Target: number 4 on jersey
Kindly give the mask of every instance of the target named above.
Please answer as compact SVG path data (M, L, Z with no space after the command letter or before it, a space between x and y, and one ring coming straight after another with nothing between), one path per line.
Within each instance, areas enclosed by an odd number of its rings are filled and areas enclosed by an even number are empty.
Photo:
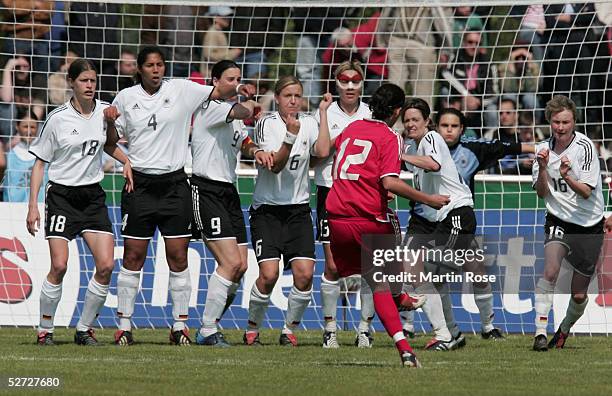
M155 132L157 125L156 117L156 114L152 114L148 122L147 126L152 127Z
M337 179L358 180L360 175L356 173L348 173L348 168L352 165L359 165L365 163L372 147L372 142L367 140L357 139L353 139L352 145L362 147L363 149L360 153L348 155L344 158L347 147L351 144L351 139L347 139L341 144L340 148L335 166L333 170L333 178ZM338 173L338 168L340 168L340 173Z

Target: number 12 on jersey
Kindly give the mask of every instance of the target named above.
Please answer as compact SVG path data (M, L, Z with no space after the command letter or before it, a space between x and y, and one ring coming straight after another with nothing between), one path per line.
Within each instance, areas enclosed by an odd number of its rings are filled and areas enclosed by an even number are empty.
M348 173L348 168L352 165L359 165L365 163L372 148L372 142L367 140L357 139L352 140L349 138L342 142L337 158L333 171L333 179L358 180L360 175L357 173ZM359 153L348 155L344 158L347 148L351 145L361 147L362 151Z

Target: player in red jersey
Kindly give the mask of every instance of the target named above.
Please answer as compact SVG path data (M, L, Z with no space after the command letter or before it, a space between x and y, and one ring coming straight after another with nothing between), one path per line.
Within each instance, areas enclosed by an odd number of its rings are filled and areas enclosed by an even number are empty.
M397 121L406 96L401 88L392 84L382 84L373 95L370 104L373 119L360 120L350 124L335 141L336 154L332 168L333 184L326 201L326 208L329 214L332 253L340 276L344 277L361 273L373 290L375 310L388 333L392 337L399 352L404 366L419 367L419 363L403 333L395 300L402 301L402 306L408 306L412 303L423 303L404 295L394 299L387 282L375 282L373 271L361 267L362 236L368 234L395 234L394 229L389 217L387 200L389 192L413 200L418 201L437 209L449 203L448 196L424 194L414 189L399 179L400 169L400 157L402 150L402 138L389 127Z

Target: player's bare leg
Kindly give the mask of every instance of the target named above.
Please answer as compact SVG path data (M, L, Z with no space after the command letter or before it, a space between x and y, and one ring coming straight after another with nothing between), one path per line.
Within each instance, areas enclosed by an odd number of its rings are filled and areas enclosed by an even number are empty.
M535 309L536 313L535 322L536 330L533 348L536 351L545 351L548 349L547 340L547 334L548 318L553 302L553 293L563 258L567 255L567 248L563 245L559 243L550 243L545 246L545 266L543 275L538 281L536 285L535 302Z
M323 247L325 258L325 269L321 279L321 289L322 309L325 322L323 340L323 348L339 348L336 335L337 327L336 314L337 316L337 303L340 293L339 277L336 266L334 262L329 243L323 243Z
M260 345L259 336L259 328L262 323L270 301L270 295L279 277L279 260L273 259L259 262L259 275L252 287L250 295L247 329L242 339L246 345Z
M233 299L242 277L247 268L246 258L241 253L240 248L235 239L221 239L223 240L207 241L206 243L208 248L213 254L219 266L209 278L208 289L202 321L202 325L196 337L196 342L201 345L224 346L229 346L222 335L217 328L217 323L221 318L226 308L231 297ZM247 250L245 245L243 250Z
M112 273L114 266L114 237L110 234L94 232L86 232L82 235L93 255L96 267L96 272L89 282L81 316L77 324L75 338L75 343L82 345L97 345L97 341L92 326L100 310L104 305L107 296Z
M166 257L170 271L169 278L169 290L173 305L172 311L174 323L173 323L170 335L170 341L176 345L189 345L191 342L185 323L188 319L189 302L191 294L191 281L188 266L187 255L189 242L190 238L164 238L166 253Z
M50 270L42 285L40 299L40 319L38 328L37 343L40 345L54 345L53 338L55 313L62 293L62 281L67 269L68 253L68 241L60 238L49 238L48 241L50 250L51 266Z
M285 323L279 341L281 345L297 346L297 339L293 333L293 331L301 322L303 315L311 300L312 296L312 284L314 269L314 260L304 259L295 259L290 262L294 283L288 297L288 305Z
M556 332L548 344L548 348L555 348L559 349L563 348L568 337L572 326L582 317L588 303L588 297L587 292L591 277L589 277L574 271L573 274L571 286L571 295L565 316Z

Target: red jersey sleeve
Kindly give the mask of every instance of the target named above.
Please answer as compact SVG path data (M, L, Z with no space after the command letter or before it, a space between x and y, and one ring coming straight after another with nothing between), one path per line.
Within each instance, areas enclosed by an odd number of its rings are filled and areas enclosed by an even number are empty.
M402 142L398 134L390 132L385 135L385 139L380 143L379 158L379 170L380 178L391 175L399 176L401 167L401 154Z

